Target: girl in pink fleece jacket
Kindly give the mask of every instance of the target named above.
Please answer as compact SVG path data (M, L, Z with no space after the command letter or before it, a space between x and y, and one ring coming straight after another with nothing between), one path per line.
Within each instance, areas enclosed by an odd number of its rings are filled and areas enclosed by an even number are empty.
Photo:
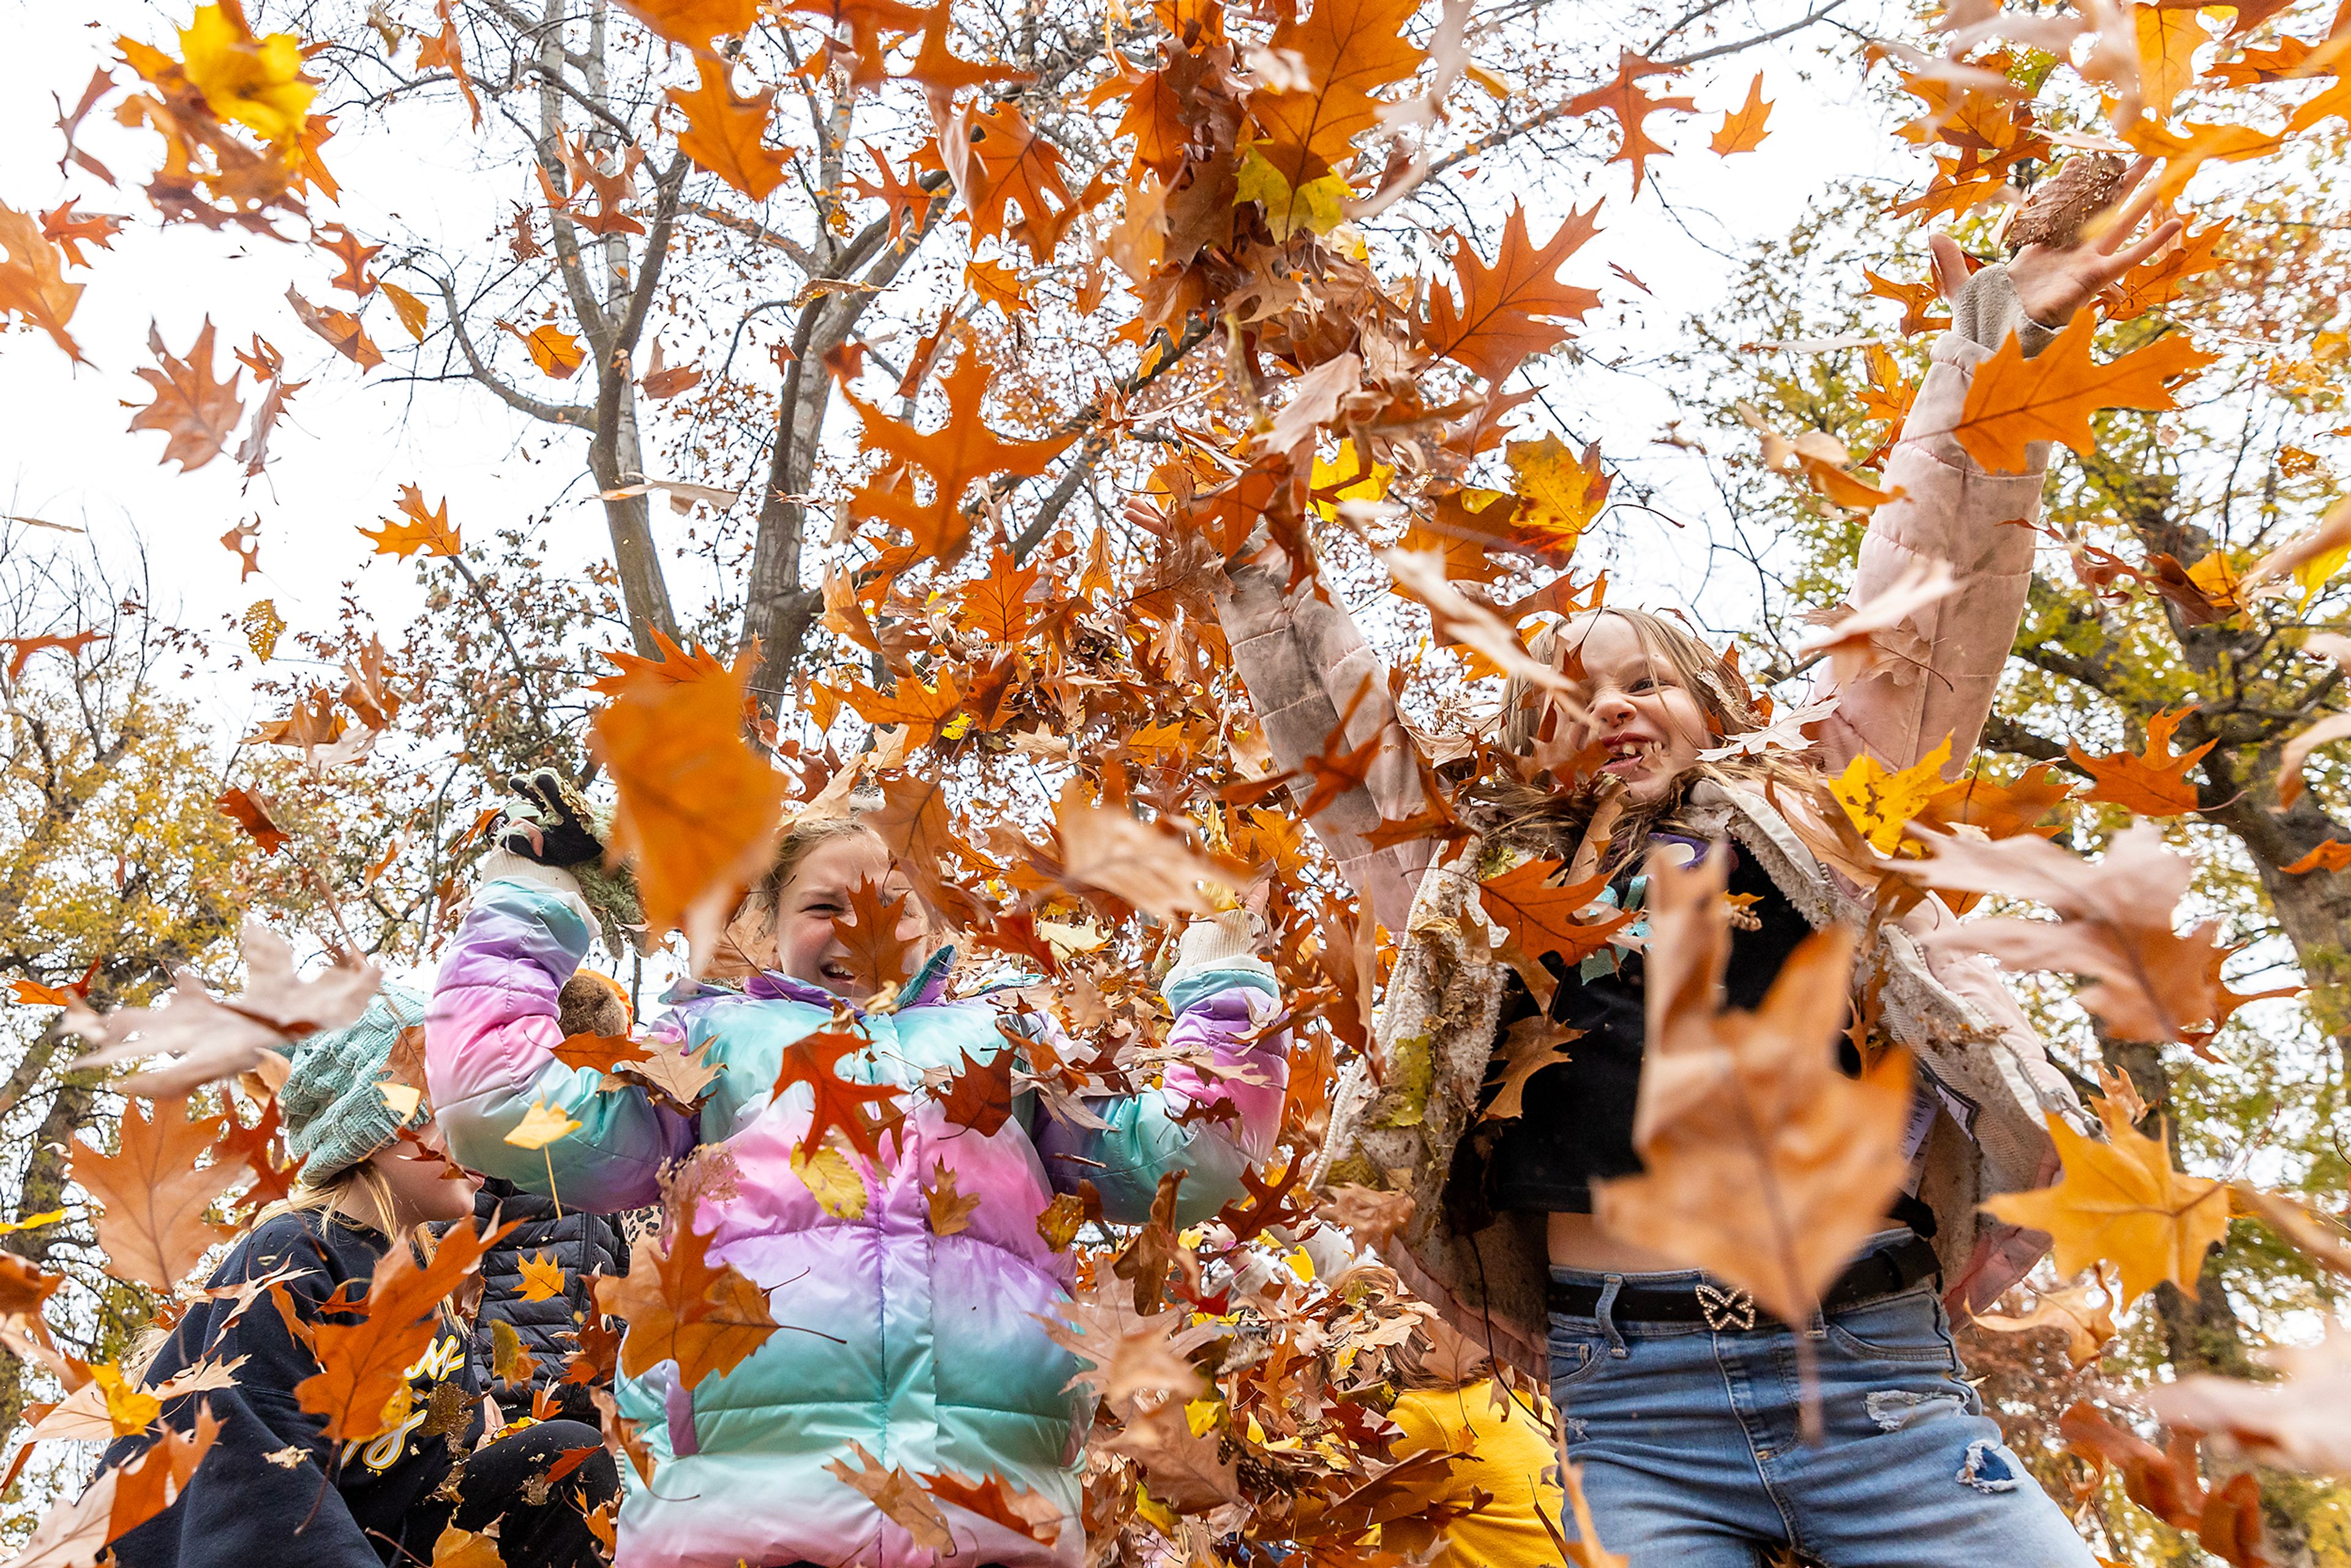
M789 834L776 873L728 930L735 986L681 987L660 1030L723 1070L694 1117L556 1061L558 998L596 929L571 875L545 861L585 862L601 852L580 822L542 819L511 834L444 960L428 1019L427 1078L455 1157L469 1167L603 1213L655 1201L660 1171L701 1144L724 1144L737 1172L729 1190L699 1201L689 1218L715 1263L732 1264L764 1290L779 1331L733 1370L685 1385L672 1361L616 1383L617 1402L657 1461L649 1484L630 1474L619 1524L618 1568L767 1568L802 1563L914 1568L934 1555L831 1470L860 1445L886 1469L1003 1480L1047 1499L1060 1516L1025 1532L943 1500L958 1562L1022 1568L1081 1561L1077 1458L1087 1409L1065 1388L1078 1364L1043 1332L1071 1281L1071 1259L1040 1234L1039 1216L1054 1196L1090 1180L1112 1220L1143 1221L1163 1175L1181 1171L1179 1222L1195 1224L1242 1192L1241 1175L1268 1152L1283 1104L1287 1048L1270 967L1255 955L1246 914L1194 923L1162 988L1174 1019L1168 1043L1216 1070L1178 1063L1143 1092L1087 1101L1095 1126L1064 1124L1023 1092L998 1126L951 1123L925 1078L1015 1050L1006 1034L1049 1026L997 997L946 998L952 948L931 950L888 1005L851 1007L868 1046L838 1063L841 1078L896 1091L904 1119L856 1169L863 1204L823 1206L791 1165L813 1112L810 1084L770 1094L788 1046L833 1024L835 1004L856 1000L834 925L861 882L904 891L879 839L853 823L821 824ZM539 1101L583 1124L541 1154L503 1141ZM941 1169L977 1207L948 1234L934 1230L928 1193ZM1228 1100L1229 1119L1186 1114ZM920 920L901 935L927 942Z

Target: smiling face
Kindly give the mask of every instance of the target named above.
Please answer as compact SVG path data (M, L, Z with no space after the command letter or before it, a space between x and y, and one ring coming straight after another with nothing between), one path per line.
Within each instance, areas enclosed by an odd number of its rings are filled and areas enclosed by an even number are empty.
M919 944L910 961L917 964L928 954L927 927L907 876L895 866L883 843L871 833L860 832L828 840L807 852L779 890L769 940L772 967L785 975L818 986L845 998L861 999L865 994L852 974L834 922L852 916L852 896L862 883L878 884L883 905L899 899L898 939Z
M1577 748L1596 744L1611 753L1602 770L1623 780L1626 803L1639 806L1659 799L1698 761L1698 753L1712 742L1704 708L1665 651L1650 647L1635 622L1619 615L1599 612L1579 617L1562 632L1573 695L1590 715L1572 727L1568 739Z

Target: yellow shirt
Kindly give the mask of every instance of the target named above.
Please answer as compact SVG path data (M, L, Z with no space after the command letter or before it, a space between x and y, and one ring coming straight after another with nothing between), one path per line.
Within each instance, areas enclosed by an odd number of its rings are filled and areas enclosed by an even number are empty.
M1515 1399L1509 1402L1507 1415L1496 1409L1491 1381L1480 1381L1458 1390L1413 1390L1401 1395L1389 1416L1405 1433L1391 1451L1398 1460L1431 1448L1467 1452L1469 1458L1455 1459L1447 1477L1426 1489L1429 1500L1467 1509L1476 1490L1490 1493L1494 1500L1483 1511L1453 1523L1433 1568L1553 1568L1560 1554L1540 1515L1560 1521L1565 1500L1555 1477L1558 1457L1553 1433Z

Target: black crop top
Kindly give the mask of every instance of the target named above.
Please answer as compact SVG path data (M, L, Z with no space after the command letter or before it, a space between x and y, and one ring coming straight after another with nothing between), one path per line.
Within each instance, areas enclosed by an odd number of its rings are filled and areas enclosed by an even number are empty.
M1644 1168L1631 1140L1646 1032L1642 958L1620 950L1619 970L1582 981L1569 973L1558 988L1552 1011L1555 1021L1583 1032L1565 1047L1568 1059L1534 1073L1525 1085L1522 1118L1502 1124L1488 1155L1477 1208L1590 1213L1592 1180L1639 1173ZM1751 1009L1761 1003L1783 964L1812 928L1751 856L1734 846L1729 892L1758 896L1750 907L1760 925L1731 932L1725 986L1729 1006ZM1515 972L1508 977L1497 1036L1537 1009ZM1632 876L1628 872L1616 889L1621 898ZM1470 1195L1454 1192L1447 1200L1458 1203Z

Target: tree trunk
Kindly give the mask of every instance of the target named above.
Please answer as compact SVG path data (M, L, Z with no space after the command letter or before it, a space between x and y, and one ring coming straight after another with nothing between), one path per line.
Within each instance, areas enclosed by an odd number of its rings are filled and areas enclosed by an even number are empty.
M650 520L650 497L643 493L603 500L626 614L636 650L646 658L659 656L652 632L656 630L675 643L679 633ZM599 402L614 407L613 418L602 420L590 452L590 468L601 492L609 492L643 480L630 365L624 358L617 366L604 367L601 374L620 386L603 388Z

